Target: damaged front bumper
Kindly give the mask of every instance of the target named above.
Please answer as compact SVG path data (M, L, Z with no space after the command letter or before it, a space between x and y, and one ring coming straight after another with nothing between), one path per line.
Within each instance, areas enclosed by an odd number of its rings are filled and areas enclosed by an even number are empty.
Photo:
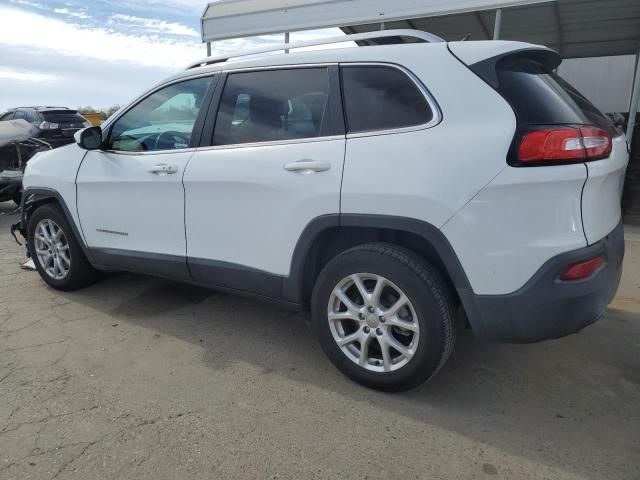
M22 188L23 172L20 170L5 170L0 172L0 201L12 200L20 192Z

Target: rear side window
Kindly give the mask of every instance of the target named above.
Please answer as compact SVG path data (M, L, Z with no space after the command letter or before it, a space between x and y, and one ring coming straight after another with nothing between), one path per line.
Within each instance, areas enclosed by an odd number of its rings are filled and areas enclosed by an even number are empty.
M30 122L31 123L40 123L40 121L36 112L34 111L27 111L26 114L26 120Z
M46 111L40 112L46 122L62 124L82 124L85 120L81 115L76 112Z
M499 60L496 66L499 93L511 104L518 118L519 123L523 125L571 124L582 124L596 126L611 131L616 131L611 121L571 85L545 66L534 59L512 56Z
M394 67L376 66L346 66L341 68L344 99L348 132L352 133L394 129L420 125L428 123L433 119L434 115L425 97L413 81L402 71Z
M329 73L327 68L301 68L297 69L272 70L229 74L224 89L216 121L213 141L213 145L224 145L289 140L326 136L330 134L330 119L329 110L330 100Z

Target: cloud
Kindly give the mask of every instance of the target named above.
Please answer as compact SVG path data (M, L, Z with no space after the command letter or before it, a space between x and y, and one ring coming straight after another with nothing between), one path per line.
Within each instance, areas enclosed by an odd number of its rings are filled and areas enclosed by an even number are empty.
M49 83L57 81L61 78L59 75L38 71L15 70L7 67L0 67L0 79L24 82L41 83Z
M150 67L132 64L116 69L112 63L96 59L87 58L80 61L73 57L52 54L46 50L38 51L28 47L4 47L0 44L0 58L2 58L2 69L0 73L0 111L10 107L40 104L47 105L64 105L72 108L82 106L106 107L116 104L124 104L176 71L175 68Z
M83 12L77 12L71 11L67 8L54 8L54 13L73 17L83 19L87 19L92 17Z
M40 50L49 50L53 54L74 57L79 60L83 58L91 58L113 63L122 63L171 68L179 68L193 60L203 56L204 48L199 42L178 40L151 34L135 35L118 32L113 29L84 27L36 13L0 6L0 16L3 20L3 26L0 30L0 45L15 47L29 47ZM23 35L25 26L29 24L29 35Z
M191 2L198 5L198 12L192 15L180 8L187 0L131 0L125 3L113 0L97 0L89 9L61 0L54 7L60 11L55 14L53 5L38 7L38 2L30 0L12 0L12 7L0 2L0 109L33 104L57 104L75 107L86 105L101 107L126 103L147 89L191 62L205 56L205 47L196 36L195 25L201 9L202 1ZM283 41L282 35L222 41L213 43L214 55L256 48ZM339 29L310 32L291 33L292 41L339 34ZM86 19L72 15L79 12L91 13L92 18ZM160 14L164 7L171 13L170 3L175 5L170 16Z
M11 3L17 4L30 7L41 9L48 9L46 6L40 3L35 2L28 0L10 0Z
M145 18L129 15L121 14L111 15L109 24L114 22L143 29L146 33L152 33L167 34L194 37L200 38L200 34L194 29L180 23L168 22L159 19Z

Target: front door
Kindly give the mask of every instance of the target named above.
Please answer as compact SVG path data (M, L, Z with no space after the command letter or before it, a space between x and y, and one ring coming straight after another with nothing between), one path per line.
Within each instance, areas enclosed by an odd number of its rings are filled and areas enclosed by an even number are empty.
M193 153L194 131L203 101L212 79L206 76L175 83L156 90L119 117L106 131L105 150L88 151L77 175L78 213L83 233L96 263L105 266L187 278L184 221L184 193L182 178L186 166Z
M345 150L345 139L339 102L339 87L334 67L321 66L231 73L227 76L218 111L211 146L199 149L192 158L185 173L187 254L190 271L196 281L208 284L252 291L274 297L281 296L282 279L289 275L293 253L297 242L306 226L317 217L339 213L340 189Z

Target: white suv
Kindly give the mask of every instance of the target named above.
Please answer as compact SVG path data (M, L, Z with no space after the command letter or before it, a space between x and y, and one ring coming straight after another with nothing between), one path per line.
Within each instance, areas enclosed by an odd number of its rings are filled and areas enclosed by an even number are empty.
M560 337L579 330L600 318L617 289L624 250L619 200L629 153L625 137L584 97L554 73L562 58L546 47L514 42L445 42L418 31L389 31L352 37L362 45L382 36L389 44L229 59L205 59L154 87L103 124L77 133L77 144L42 153L29 162L24 179L25 194L20 228L43 281L64 291L92 283L102 269L142 272L196 284L246 293L311 310L313 328L331 361L349 377L367 386L389 391L413 387L432 376L445 362L454 345L456 312L460 312L477 336L501 342L531 342ZM414 37L413 43L393 43L392 37Z

